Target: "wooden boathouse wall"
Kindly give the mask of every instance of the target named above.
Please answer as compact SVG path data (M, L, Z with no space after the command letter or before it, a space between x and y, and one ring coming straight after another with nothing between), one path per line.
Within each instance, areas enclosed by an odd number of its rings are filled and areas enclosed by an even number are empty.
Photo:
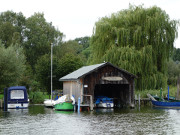
M63 84L63 93L64 95L67 94L73 95L75 97L75 101L78 101L78 97L82 97L80 96L83 95L83 88L82 81L79 80L81 79L74 81L64 81Z
M126 71L115 66L108 62L107 63L99 64L101 66L98 66L94 69L90 70L88 66L87 67L87 72L81 75L77 76L78 75L75 75L82 71L80 69L62 78L60 78L60 81L63 81L63 94L71 94L75 96L75 99L77 103L79 97L81 97L81 102L90 102L88 98L83 95L91 95L94 100L95 96L100 96L101 94L105 96L110 96L108 97L120 99L123 104L128 105L134 104L134 97L135 85L134 80L136 76ZM105 77L121 77L122 79L123 80L113 81L109 81L102 79ZM82 70L86 70L86 66L85 68Z
M105 96L109 96L111 95L111 98L117 98L121 99L121 101L125 104L130 104L134 103L134 92L135 88L134 81L134 77L110 65L107 65L101 68L100 68L94 72L91 73L84 77L84 85L89 86L85 88L83 93L89 95L95 96L94 93L96 89L95 86L98 85L107 84L104 86L108 86L108 85L113 88L113 85L117 85L121 88L117 88L119 89L119 92L113 93ZM119 81L111 81L103 80L104 77L120 77L123 79ZM124 88L119 86L123 85L125 85L129 86L123 89ZM109 89L109 93L113 92L112 91L112 89Z

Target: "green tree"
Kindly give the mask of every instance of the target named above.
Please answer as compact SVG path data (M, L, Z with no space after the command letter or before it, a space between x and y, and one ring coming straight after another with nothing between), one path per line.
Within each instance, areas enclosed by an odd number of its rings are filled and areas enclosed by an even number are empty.
M26 24L26 28L24 32L25 38L24 46L25 52L27 59L28 63L31 65L33 70L36 63L39 58L40 57L46 54L50 53L50 47L51 43L55 43L53 44L58 45L60 44L62 40L63 34L53 26L52 27L52 23L47 23L44 17L44 14L40 13L35 13L35 14L27 19Z
M90 58L91 63L100 63L98 62L108 61L128 71L137 75L138 79L136 85L137 89L143 90L144 89L157 89L166 86L167 82L167 62L173 50L174 41L177 35L177 27L178 21L174 20L170 20L169 16L164 11L159 8L155 6L150 8L144 8L141 6L136 7L130 5L129 9L120 11L120 12L113 14L109 17L105 17L101 18L97 23L96 21L94 32L91 39L92 52L92 56Z
M79 43L78 44L83 46L83 50L89 47L90 43L90 37L86 36L84 37L76 38L75 41Z
M23 31L24 33L26 19L21 12L17 13L16 13L12 11L5 11L7 12L2 12L0 15L0 38L2 41L2 42L5 46L6 47L11 46L9 45L17 43L20 44L22 43L24 38L23 33L24 35Z
M70 40L66 42L65 42L58 46L54 46L54 54L55 54L57 58L61 59L65 54L69 53L75 55L79 54L82 49L82 45L79 45L76 41Z
M82 49L80 53L84 56L85 56L84 64L85 63L86 64L87 63L87 59L89 58L91 52L90 41L90 37L86 36L84 37L76 38L75 41L78 42L79 45L82 45Z
M57 89L62 88L61 84L58 79L68 74L81 67L83 64L81 60L78 56L71 54L65 54L61 59L57 59L56 56L53 56L53 89ZM41 84L41 88L46 90L50 95L51 91L51 79L50 81L51 73L51 68L50 55L47 54L38 59L38 61L35 67L36 71L36 75L37 81Z
M24 73L22 75L19 80L19 84L22 86L26 86L27 89L28 87L28 89L33 87L33 83L35 79L33 73L31 66L27 63L24 64L26 65L25 68Z
M180 48L176 48L178 49L174 48L173 60L176 61L180 61Z
M170 59L167 65L168 65L168 85L171 85L176 86L177 84L177 80L179 76L180 78L180 62L178 61L174 61L171 59Z
M58 79L78 69L83 66L83 63L80 57L72 54L66 54L62 57L63 58L58 60L57 72L56 70L57 75L57 79L60 80ZM61 89L62 87L62 82L61 84Z
M51 82L50 78L51 76L51 66L50 55L48 54L46 54L44 55L39 58L35 67L36 76L37 82L39 82L41 86L41 88L47 90L45 91L49 90L50 92L51 84L50 86Z
M23 75L25 68L25 56L24 56L22 48L21 48L17 45L12 45L7 48L3 47L5 46L1 44L3 43L0 43L0 89L2 89L6 87L8 87L12 85L18 85L21 77Z

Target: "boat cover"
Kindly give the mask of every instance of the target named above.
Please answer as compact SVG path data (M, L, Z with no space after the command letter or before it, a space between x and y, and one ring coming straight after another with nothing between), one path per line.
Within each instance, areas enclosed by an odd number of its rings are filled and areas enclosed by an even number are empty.
M20 102L26 103L27 102L28 104L28 97L27 90L25 86L12 86L14 87L9 87L8 90L8 103L17 102L21 103Z
M95 104L99 104L100 102L105 103L113 103L113 102L112 98L109 98L105 96L98 96L97 95Z

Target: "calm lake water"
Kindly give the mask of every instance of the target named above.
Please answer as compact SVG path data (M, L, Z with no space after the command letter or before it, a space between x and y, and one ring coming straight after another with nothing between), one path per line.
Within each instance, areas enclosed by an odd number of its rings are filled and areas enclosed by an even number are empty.
M113 110L99 109L92 112L83 112L79 113L75 112L64 112L56 111L52 109L48 108L44 108L44 106L40 105L33 105L28 107L30 109L22 110L9 110L8 114L0 110L0 135L133 135L166 135L180 135L180 110L164 109L156 109L152 107L144 107L132 109L123 109Z

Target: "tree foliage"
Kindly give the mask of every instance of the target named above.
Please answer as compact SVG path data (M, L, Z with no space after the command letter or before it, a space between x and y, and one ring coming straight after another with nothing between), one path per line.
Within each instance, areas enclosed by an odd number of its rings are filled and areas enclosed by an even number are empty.
M173 61L171 58L168 63L168 85L171 85L176 86L177 85L177 81L180 76L180 62L178 61Z
M178 49L174 48L174 52L173 57L172 57L174 61L180 61L180 48L176 48Z
M82 45L79 45L76 41L70 40L66 42L65 42L58 46L54 46L54 53L57 57L57 58L61 59L64 55L68 53L71 54L75 55L79 54L82 49Z
M24 72L25 68L25 57L23 53L22 48L21 48L17 45L12 46L12 45L7 48L5 48L0 42L0 89L11 86L11 85L15 85L19 84L19 81Z
M5 47L7 47L11 45L11 44L15 44L16 43L21 44L23 41L24 37L23 37L25 26L26 19L25 18L21 12L20 13L16 13L12 11L5 11L7 12L2 12L0 15L0 38Z
M177 26L178 22L174 20L170 20L168 15L164 11L159 8L155 6L147 9L140 6L136 7L130 5L129 9L120 11L120 12L113 14L109 17L104 17L99 20L95 25L94 32L91 39L92 52L91 61L93 63L99 63L104 61L108 61L137 75L138 79L136 84L137 88L141 90L146 89L154 89L166 86L167 78L167 62L170 56L173 51L173 47L174 41L177 36Z
M78 42L78 44L83 46L83 49L85 49L89 47L90 43L89 40L90 42L90 37L86 36L84 37L77 38L74 40Z
M24 47L26 56L27 56L27 61L29 62L33 69L34 69L34 65L35 65L39 57L40 57L48 53L50 53L50 47L51 43L53 43L57 45L62 41L63 34L53 26L52 27L52 23L47 23L44 17L44 14L39 13L35 13L35 14L27 19L26 24L26 28L24 33L25 37Z
M76 38L75 41L77 41L79 45L83 45L82 46L81 54L86 57L84 58L86 59L84 63L87 64L87 61L91 53L90 41L90 37L86 36L84 37Z
M60 78L78 69L83 66L83 63L81 59L79 59L81 58L72 54L66 54L66 55L62 57L63 58L59 60L58 67L57 67L59 78Z
M61 86L60 85L59 78L60 78L72 72L77 69L83 65L81 60L77 55L71 54L65 54L61 59L57 59L57 57L55 56L53 56L53 89L58 89L63 87ZM38 60L38 61L35 67L36 71L36 78L39 83L40 81L41 88L46 90L50 95L51 91L51 67L50 56L51 55L47 54L43 56Z

